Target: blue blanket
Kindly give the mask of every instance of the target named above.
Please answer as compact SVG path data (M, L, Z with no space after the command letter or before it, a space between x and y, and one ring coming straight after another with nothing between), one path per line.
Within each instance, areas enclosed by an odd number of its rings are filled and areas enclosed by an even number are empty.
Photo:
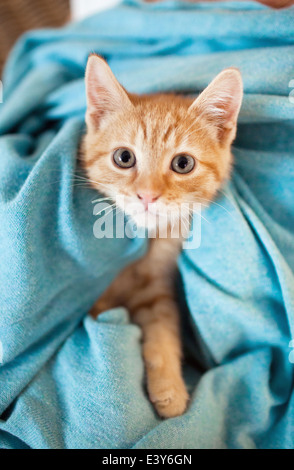
M144 6L140 0L127 0L123 5L62 29L31 32L22 37L11 54L4 75L4 103L0 105L0 379L0 448L294 448L294 352L294 234L294 96L294 8L276 11L252 2L189 5L175 2ZM164 421L158 418L146 395L140 345L140 330L130 323L127 311L120 309L104 312L96 322L87 315L89 308L122 267L142 254L145 247L141 239L96 239L93 235L93 201L98 193L75 182L78 144L84 131L85 95L83 76L88 54L94 51L105 56L120 81L132 92L170 91L197 93L225 66L238 66L243 74L245 93L234 149L235 167L232 179L217 202L208 209L202 222L201 248L184 251L179 261L185 359L184 372L191 399L188 411L181 417Z

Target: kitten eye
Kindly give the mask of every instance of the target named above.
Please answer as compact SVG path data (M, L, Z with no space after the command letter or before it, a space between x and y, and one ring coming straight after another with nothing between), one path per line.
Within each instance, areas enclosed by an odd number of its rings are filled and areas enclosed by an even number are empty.
M134 153L130 150L126 148L120 148L115 151L113 155L113 159L116 165L117 165L122 168L128 169L134 166L136 162L136 159Z
M192 171L195 165L195 161L194 158L189 155L183 154L179 155L177 155L172 161L171 166L172 170L178 173L182 174L186 174Z

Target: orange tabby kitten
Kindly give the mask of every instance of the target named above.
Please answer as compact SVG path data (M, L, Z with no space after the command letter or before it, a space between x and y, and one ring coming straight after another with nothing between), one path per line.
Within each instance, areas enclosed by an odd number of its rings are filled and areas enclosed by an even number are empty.
M117 81L106 62L98 56L90 55L86 71L87 107L86 119L87 131L83 144L83 160L86 171L94 186L108 197L124 196L124 209L140 227L146 223L144 217L148 212L148 226L156 227L161 216L177 204L211 201L229 174L232 160L231 144L235 136L237 119L242 100L242 80L239 71L233 68L224 69L196 99L167 94L140 96L128 93ZM149 396L160 416L168 418L182 414L186 409L188 397L181 370L181 346L178 309L175 299L173 283L178 255L181 249L182 239L168 238L156 238L151 241L148 253L140 260L125 269L97 302L92 311L94 316L107 309L123 305L128 309L134 322L143 329L143 356L145 361ZM139 205L140 210L133 210L135 200ZM170 234L171 217L168 222Z

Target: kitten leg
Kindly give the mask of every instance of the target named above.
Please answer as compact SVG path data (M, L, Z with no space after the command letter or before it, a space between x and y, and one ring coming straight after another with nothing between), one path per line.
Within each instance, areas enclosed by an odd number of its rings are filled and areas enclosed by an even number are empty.
M176 270L176 261L180 245L178 240L154 239L151 243L150 250L145 256L122 271L93 307L91 314L95 317L100 313L110 308L123 305L129 310L133 321L141 327L143 336L143 356L146 368L148 393L159 415L165 418L181 415L185 411L188 400L188 396L182 376L181 367L182 348L181 346L179 312L174 296L174 277Z
M144 287L134 292L128 303L128 307L133 317L133 321L141 327L143 335L143 355L145 363L147 376L147 385L150 398L160 416L167 418L181 415L187 407L188 395L182 376L181 366L182 350L180 332L180 324L178 308L174 296L174 275L176 271L176 261L178 250L174 240L154 240L150 251L137 267L137 275L146 278Z
M97 301L90 311L90 313L95 319L100 313L104 313L103 312L122 305L122 303L120 302L114 285L111 285L102 295Z
M154 300L154 305L147 308L141 307L134 316L134 321L141 326L143 334L143 354L147 376L147 385L150 398L156 409L159 415L165 418L174 417L180 415L185 411L188 400L188 394L182 377L181 368L181 347L178 314L177 307L172 299L164 298Z
M132 293L141 289L144 285L144 278L137 273L137 268L144 260L144 258L133 263L121 271L111 284L101 296L92 308L91 313L95 318L101 313L112 308L124 306L127 307L129 299L132 297Z

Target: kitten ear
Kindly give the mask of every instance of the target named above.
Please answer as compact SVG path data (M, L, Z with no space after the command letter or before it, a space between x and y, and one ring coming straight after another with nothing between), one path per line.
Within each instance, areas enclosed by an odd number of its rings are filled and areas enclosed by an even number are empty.
M242 102L243 92L243 86L241 74L239 70L235 68L229 68L222 71L195 100L192 104L189 109L204 116L213 124L215 124L218 129L218 135L221 142L230 138L230 143L234 139L236 132L237 120Z
M105 60L94 54L89 57L86 69L86 75L85 79L86 83L87 107L86 122L89 128L96 130L99 128L102 119L111 113L114 113L132 106L132 104L126 92L117 80Z

